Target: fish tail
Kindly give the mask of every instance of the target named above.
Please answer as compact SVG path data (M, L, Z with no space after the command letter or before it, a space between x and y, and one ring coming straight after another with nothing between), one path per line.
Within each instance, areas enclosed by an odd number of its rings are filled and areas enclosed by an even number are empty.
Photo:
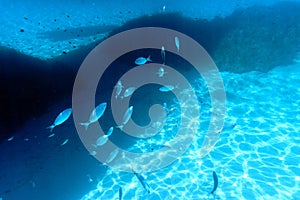
M56 125L53 125L46 127L46 129L50 129L51 134L52 133L55 126Z
M149 55L147 59L147 61L152 62L151 57L151 55Z
M84 122L86 123L81 123L79 124L85 127L85 130L87 130L89 125L91 124L88 122Z

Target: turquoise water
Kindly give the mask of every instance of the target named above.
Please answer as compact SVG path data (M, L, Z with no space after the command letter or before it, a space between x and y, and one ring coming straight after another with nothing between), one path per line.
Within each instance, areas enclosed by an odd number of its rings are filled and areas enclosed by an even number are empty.
M151 199L268 199L272 198L281 199L298 199L300 194L299 185L299 158L298 151L299 137L297 133L299 129L299 89L290 86L300 84L299 75L299 65L279 67L267 73L255 72L240 74L225 72L222 75L227 95L227 117L224 130L221 134L219 140L211 154L199 160L203 136L207 133L204 128L198 131L192 144L185 154L171 165L158 171L144 174L151 189L151 194L147 193L134 175L129 173L122 173L108 169L102 180L98 182L96 187L85 195L81 199L117 199L119 187L123 187L124 199L138 199L142 198ZM172 127L172 121L176 124L176 117L178 113L174 113L164 130L163 134L164 138L157 136L157 140L152 142L156 145L163 140L168 141L172 131L168 126ZM219 179L219 186L214 196L209 194L213 187L212 170L217 172ZM130 149L150 149L151 141L146 144L141 139ZM202 122L203 128L209 119L204 108Z
M122 0L113 2L84 0L78 1L56 1L45 3L26 0L13 2L2 0L0 6L1 17L0 22L0 103L0 200L33 199L78 199L83 200L100 199L179 199L273 199L300 200L300 138L299 134L300 120L300 29L300 1L226 1L169 1L165 0L132 2ZM110 47L106 42L127 30L135 30L142 27L160 27L177 31L178 35L153 33L148 39L146 32ZM150 46L159 40L159 48L142 47L123 53L110 63L100 79L99 74L105 62L112 58L128 44L132 48L149 40ZM181 33L202 46L216 65L217 70L198 72L200 66L204 68L213 66L204 55L196 51L192 43L188 43ZM214 106L219 103L213 95L216 91L226 95L224 113ZM97 58L91 71L86 76L78 76L93 55ZM108 105L92 117L91 101L97 105L104 102ZM142 129L138 135L133 135L132 123ZM154 119L154 104L159 104L160 112ZM171 157L174 161L163 167L157 167ZM96 50L90 53L99 44L106 47L105 51ZM133 85L139 81L147 81L153 78L151 83ZM175 71L191 85L184 85ZM72 113L58 115L68 108L72 108ZM91 86L96 76L99 80L93 90ZM146 63L138 65L136 59L141 57ZM79 123L91 121L87 129ZM114 151L109 144L115 145L121 149ZM121 91L118 95L118 83L121 79ZM158 37L164 35L167 39L162 42ZM128 106L133 106L133 111L128 114ZM157 155L150 160L144 155ZM55 124L53 131L46 127ZM127 151L137 156L132 159ZM158 169L147 171L151 166ZM218 121L222 123L222 128L218 127Z

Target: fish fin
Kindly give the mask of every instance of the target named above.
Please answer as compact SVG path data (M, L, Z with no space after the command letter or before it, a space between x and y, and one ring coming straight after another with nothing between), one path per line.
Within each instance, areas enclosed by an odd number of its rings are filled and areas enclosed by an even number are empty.
M91 124L88 122L84 122L86 123L81 123L79 124L85 127L85 130L87 130L89 125Z
M122 131L123 131L123 127L125 126L121 125L120 126L116 126L116 128L118 128Z
M46 129L50 129L51 134L52 133L55 126L56 125L53 125L46 127Z

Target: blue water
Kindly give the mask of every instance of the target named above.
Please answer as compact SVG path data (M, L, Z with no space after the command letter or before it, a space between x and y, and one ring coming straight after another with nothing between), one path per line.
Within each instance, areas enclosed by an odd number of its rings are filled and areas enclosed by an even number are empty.
M227 1L176 2L164 0L131 2L127 1L54 1L46 3L26 0L13 2L2 0L0 4L1 19L0 50L0 150L0 200L35 199L102 199L277 199L300 199L300 166L299 147L300 107L300 26L299 1ZM148 37L145 31L131 39L127 37L113 45L102 45L128 30L141 27L160 27L179 32L160 35L167 38L162 41L158 32ZM214 66L180 34L185 35L202 46L216 65L215 69L206 73L198 73L197 69ZM160 43L157 48L138 48L124 53L114 58L123 47L134 48L136 44L150 41L149 45ZM92 115L91 102L97 105L106 101L107 105L101 116ZM94 54L96 59L87 75L80 76ZM135 62L136 58L150 56L151 60L139 66ZM64 118L58 114L69 107L73 109L72 115ZM107 60L113 58L100 79L99 74ZM86 130L80 123L87 121L92 122ZM174 159L167 166L158 167L168 159ZM224 101L215 99L214 92L220 92L218 97L224 97ZM122 84L120 95L117 86L120 79ZM45 127L56 124L52 132ZM105 51L99 48L90 53L99 43ZM93 80L98 77L99 81L92 88ZM160 113L154 116L154 104ZM133 111L128 114L128 106L133 106ZM221 107L223 102L226 109L223 114ZM185 86L180 77L190 84ZM114 150L111 145L116 145L120 150ZM104 135L112 129L111 136ZM146 157L155 153L155 157Z

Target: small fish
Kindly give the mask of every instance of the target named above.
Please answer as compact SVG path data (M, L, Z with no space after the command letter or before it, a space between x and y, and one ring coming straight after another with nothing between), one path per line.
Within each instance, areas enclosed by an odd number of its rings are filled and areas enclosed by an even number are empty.
M152 62L151 58L150 60L150 54L148 58L140 57L135 60L135 64L140 65L146 64L148 62Z
M113 132L114 128L114 127L110 127L110 128L107 133L108 138Z
M134 171L133 171L135 176L136 176L146 191L150 194L150 187L146 182L145 178L140 174L139 174Z
M105 144L108 140L108 136L106 135L102 135L104 136L99 137L96 142L96 146L101 146Z
M122 98L124 98L128 97L132 95L136 88L134 87L130 87L126 89L123 94Z
M50 134L48 137L50 138L54 136L56 134L52 133L54 134Z
M87 174L88 180L89 183L93 182L93 180L89 174Z
M166 85L164 86L160 88L159 87L159 91L164 92L168 92L173 90L179 86L167 85Z
M123 86L120 80L119 80L116 85L115 87L116 89L116 94L115 98L117 99L121 92L123 88Z
M122 200L122 187L119 187L119 200Z
M113 133L114 128L112 127L111 126L109 130L108 130L107 134L102 136L97 139L96 144L96 148L98 146L102 146L103 145L108 141L108 137Z
M215 171L213 171L213 175L214 185L213 189L210 193L210 194L214 194L214 193L216 190L218 186L218 179L217 175Z
M90 115L89 120L89 121L81 123L80 124L80 125L84 126L87 131L89 125L99 120L100 117L104 114L107 104L106 102L99 104L92 112Z
M163 6L163 10L162 8L163 12L165 12L166 6Z
M13 136L9 138L8 137L7 141L12 141L14 138L14 136Z
M165 73L165 71L163 67L160 67L157 73L158 75L158 77L163 77Z
M173 39L175 40L175 43L177 50L178 53L180 49L180 42L178 37L177 36Z
M111 152L107 160L106 159L106 163L110 163L117 155L119 153L119 149L115 149L115 150Z
M34 181L31 180L30 182L32 186L32 188L35 188L36 185Z
M161 51L161 55L163 62L164 65L165 63L165 50L164 46L162 46Z
M50 128L50 132L52 132L54 128L55 127L65 122L70 116L72 112L72 108L67 108L69 109L66 109L59 114L56 118L54 122L51 126L47 127L49 130Z
M110 128L107 133L107 134L102 136L97 139L96 144L96 148L98 146L102 146L103 145L108 141L108 137L113 133L113 129L115 128L111 127Z
M61 145L62 146L66 144L69 140L70 139L66 139Z
M130 106L125 113L123 117L122 124L122 125L116 127L119 128L122 130L124 125L127 124L127 123L131 117L133 110L133 106Z

